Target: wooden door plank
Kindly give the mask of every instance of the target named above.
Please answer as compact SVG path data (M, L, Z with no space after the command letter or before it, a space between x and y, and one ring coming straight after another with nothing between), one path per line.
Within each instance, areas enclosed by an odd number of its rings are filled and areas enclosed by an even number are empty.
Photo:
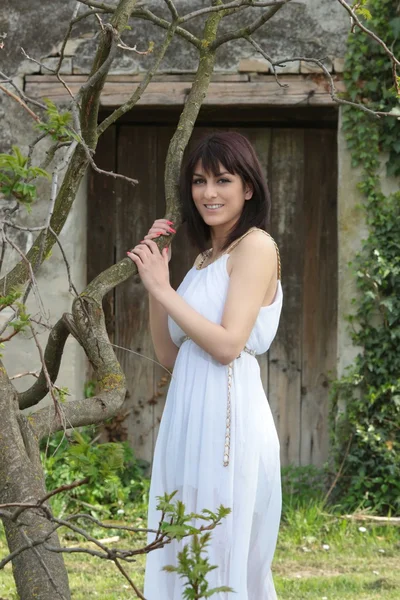
M157 158L156 181L155 208L155 218L164 218L165 212L164 175L166 158L170 140L174 132L173 126L159 126L157 129ZM170 375L161 365L155 362L153 374L153 402L152 407L153 413L152 420L153 424L151 436L152 452L152 460L153 458L155 445L169 387ZM171 260L169 264L171 285L176 289L186 272L186 268L187 260L184 253L181 252L175 236L174 240ZM180 264L183 266L184 272L181 277L180 272L177 274L177 266L179 271ZM154 359L157 359L154 352ZM178 235L182 235L180 230Z
M282 261L283 307L279 329L269 353L269 396L274 409L281 446L282 465L299 464L300 440L300 413L301 359L302 348L301 335L302 302L304 229L303 222L304 131L300 129L273 129L270 153L269 176L272 205L271 231L280 249Z
M92 281L98 274L114 264L115 260L115 186L116 180L112 177L101 175L90 168L89 177L89 184L87 208L87 220L88 224L87 237L87 278L88 282ZM95 160L99 168L112 171L116 171L116 126L110 126L100 138L96 149ZM103 298L103 306L107 330L112 342L114 331L114 289Z
M148 321L148 295L138 274L116 288L116 343L141 355L139 356L123 350L118 350L118 357L126 375L128 392L124 407L131 414L127 420L128 438L138 457L151 461L153 449L153 424L154 364L151 360L154 356ZM140 180L136 188L121 179L117 180L116 243L116 261L124 258L127 250L141 241L155 217L157 185L157 127L121 126L119 130L118 153L118 172Z
M337 325L337 199L336 136L333 130L306 130L305 139L306 154L305 161L305 195L304 214L305 230L302 331L303 343L302 367L301 438L301 465L313 464L321 466L328 459L329 433L328 429L329 415L329 393L328 378L330 370L335 372L336 361Z
M255 149L268 183L268 166L270 161L271 139L271 129L258 127L256 128L247 128L239 131L249 139ZM269 398L269 353L266 353L257 357L260 368L260 374L264 389L270 405L274 418L276 425L278 421L278 406L275 398ZM274 236L274 232L270 231L269 232Z

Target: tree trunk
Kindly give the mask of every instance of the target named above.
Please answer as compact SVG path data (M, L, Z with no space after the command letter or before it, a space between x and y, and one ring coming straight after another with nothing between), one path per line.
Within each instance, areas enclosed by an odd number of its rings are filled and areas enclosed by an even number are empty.
M29 419L19 413L17 394L2 372L0 387L0 413L3 417L0 438L0 504L17 503L35 503L46 495L44 475L39 452L38 441L33 434ZM68 578L62 554L48 551L40 544L17 555L13 560L13 572L20 600L70 600ZM14 523L10 518L3 518L9 549L11 553L27 545L28 540L34 542L45 538L54 526L39 509L30 509L21 513ZM58 533L53 533L47 542L52 546L59 546ZM9 508L9 512L13 512L16 508Z

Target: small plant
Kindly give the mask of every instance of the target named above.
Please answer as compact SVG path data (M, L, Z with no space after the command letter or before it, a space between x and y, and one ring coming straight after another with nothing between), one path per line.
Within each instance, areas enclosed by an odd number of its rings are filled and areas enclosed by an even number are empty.
M177 554L178 566L167 565L162 569L171 573L175 572L182 578L187 580L186 587L183 593L184 600L197 600L201 598L208 598L218 593L225 592L235 592L232 588L225 586L209 589L208 583L206 578L207 574L218 567L210 565L208 558L202 556L211 538L211 532L200 535L194 533L190 544L185 545L182 551Z
M47 107L46 114L47 118L47 122L41 122L36 124L36 128L50 136L52 140L60 142L67 142L73 139L78 140L78 136L71 131L72 116L71 112L67 111L61 113L55 104L49 99L45 99L44 101Z
M225 592L235 592L232 588L225 586L209 589L207 575L219 566L211 565L207 556L204 556L212 535L211 531L204 531L189 524L194 518L210 522L213 530L232 510L220 505L217 514L205 508L201 514L191 513L185 515L185 506L180 500L172 505L171 500L176 493L162 497L158 497L159 501L157 509L162 510L164 515L172 517L170 524L163 520L161 530L171 538L182 539L189 534L193 537L191 542L185 545L177 556L178 566L166 565L162 569L170 573L177 573L181 578L186 580L183 595L184 600L197 600L203 598L208 598L218 593ZM210 529L209 525L203 529Z
M23 155L18 146L12 146L13 154L0 154L0 192L8 199L13 198L19 202L29 207L37 196L36 186L30 182L38 177L51 178L45 170L38 167L33 167L29 165L29 158Z
M121 513L125 514L131 510L137 513L137 506L147 504L150 481L143 475L148 466L146 462L135 459L133 452L126 442L118 443L96 443L96 430L94 426L82 428L72 435L59 432L42 443L41 454L46 476L46 486L49 491L89 476L89 483L70 492L55 496L52 500L52 507L57 515L80 511L83 505L93 517L116 516Z

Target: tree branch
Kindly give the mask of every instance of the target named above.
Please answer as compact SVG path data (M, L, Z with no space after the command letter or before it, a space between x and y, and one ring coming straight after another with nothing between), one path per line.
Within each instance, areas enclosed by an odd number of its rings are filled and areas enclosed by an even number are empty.
M44 361L50 378L53 384L56 380L58 375L62 357L65 344L70 332L65 322L64 318L61 318L52 329L48 339L44 354ZM19 406L21 410L36 405L40 400L44 398L49 391L43 367L42 368L39 377L32 387L25 391L19 394Z
M258 2L251 0L236 0L229 3L206 7L180 17L179 23L184 23L194 18L213 12L223 11L225 15L228 14L232 14L239 11L237 9L254 8L260 8L275 7L284 4L285 0L272 0L264 2L260 1ZM293 0L286 0L286 2L289 2Z
M165 2L171 14L173 21L179 21L179 15L175 6L173 0L165 0Z
M146 8L141 8L133 11L132 16L138 18L143 19L149 21L158 26L167 30L171 27L171 23L167 20L159 17ZM176 33L184 39L199 49L201 48L201 40L193 34L178 25L176 28Z
M36 412L30 416L30 423L39 438L62 429L65 423L67 427L75 427L102 422L115 414L122 404L125 398L126 390L125 376L121 368L110 343L106 329L104 315L101 304L91 297L87 290L73 302L73 318L79 340L85 351L87 356L93 367L98 385L99 392L95 397L67 402L58 408L62 413L62 419L58 416L55 407L46 407Z
M92 15L94 16L97 14L104 14L106 11L99 9L92 9L76 17L73 17L68 26L68 28L61 45L59 61L55 71L57 75L61 68L64 57L64 53L66 45L71 34L74 26L76 24Z
M246 26L235 31L228 32L217 38L213 43L211 47L212 50L216 50L220 46L228 42L236 39L245 38L251 35L270 19L285 5L293 0L283 0L277 4L273 6L262 15L250 24Z
M16 91L21 99L25 101L25 103L29 103L39 107L46 111L47 106L35 99L31 98L30 98L24 94L24 92L13 82L12 78L8 77L2 72L0 70L0 75L3 79L4 80L0 83L6 83L13 87Z
M163 43L155 56L153 64L146 74L142 82L140 83L131 97L128 101L117 109L102 122L98 127L97 132L99 136L113 123L124 114L133 108L139 100L150 82L152 78L157 71L174 36L177 27L176 23L172 23L168 31Z
M100 98L106 77L106 70L102 68L110 54L113 36L107 30L102 37L93 64L89 80L90 86L86 84L82 95L81 110L82 136L84 141L90 149L95 149L97 142L97 124ZM89 162L85 149L80 145L74 151L55 202L54 212L50 225L51 229L58 235L64 226ZM0 286L4 294L8 294L12 288L22 285L26 282L29 276L29 268L36 270L40 264L39 258L42 246L44 248L43 255L46 256L56 241L50 230L46 234L42 231L27 254L28 264L23 260L19 263L4 277L0 281ZM121 0L115 9L111 24L112 28L118 35L125 30L127 23L136 4L136 0ZM100 77L95 75L100 71ZM111 61L107 61L108 67Z
M22 98L21 98L9 90L4 86L0 84L0 90L2 91L9 96L15 101L22 106L35 121L40 123L41 121L40 117L29 108Z

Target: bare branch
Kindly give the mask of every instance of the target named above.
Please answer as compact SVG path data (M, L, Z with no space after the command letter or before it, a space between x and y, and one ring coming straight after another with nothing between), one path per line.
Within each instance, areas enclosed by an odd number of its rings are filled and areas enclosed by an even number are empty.
M94 369L100 392L95 397L67 402L60 409L62 416L62 420L53 407L46 407L36 412L30 416L30 422L38 437L40 438L47 434L62 429L65 422L72 427L98 423L114 415L120 407L125 398L126 390L125 376L111 346L105 324L104 315L101 305L102 296L95 286L89 285L81 296L76 299L73 304L73 315L76 334L88 357Z
M115 5L107 4L102 2L98 2L90 0L78 0L80 3L95 9L100 9L104 12L113 14L116 10L117 6Z
M160 65L164 57L165 53L173 38L177 27L176 24L172 24L169 29L163 43L156 54L153 64L146 74L143 80L128 101L113 112L99 125L97 131L99 136L113 123L129 110L131 110L141 97Z
M103 175L112 177L116 179L121 179L125 181L134 186L135 186L139 183L138 180L129 177L122 174L111 171L107 171L99 168L94 161L86 145L87 144L81 144L84 148L91 166L98 173Z
M52 384L56 381L58 374L65 344L70 332L63 318L61 318L53 328L49 336L45 350L43 359L42 368L38 379L31 388L19 394L19 405L21 410L37 404L41 399L45 397L49 390L48 383L44 370L43 365L45 366L49 378Z
M1 560L0 561L0 570L2 570L7 564L13 560L18 556L25 551L34 548L32 547L43 545L61 526L57 524L43 537L33 541L29 540L25 545L20 547ZM10 518L10 514L0 511L0 516Z
M114 563L121 573L129 583L135 592L138 598L142 600L147 600L139 590L124 568L122 566L117 558L114 558Z
M275 67L280 66L284 66L288 62L296 62L300 61L315 64L320 67L321 70L328 80L330 93L332 100L338 104L348 105L353 106L377 118L384 117L394 117L399 118L399 114L392 112L388 112L376 111L367 107L363 104L352 102L339 97L337 95L333 77L324 64L322 60L314 58L299 56L281 60L275 62L251 36L246 36L246 38L259 53L269 62L277 83L280 87L288 87L289 84L282 84L279 80Z
M49 374L44 356L44 353L37 337L34 327L31 324L30 328L36 345L38 350L42 366L43 373L47 386L49 392L53 401L54 408L56 416L62 421L61 412L58 399L55 394L50 375Z
M59 72L57 72L53 69L47 66L40 61L29 56L23 48L21 46L21 50L24 55L28 60L37 64L42 68L56 75L56 76L58 80L63 86L71 97L73 100L73 95L69 87L64 80L60 75Z
M288 84L282 84L279 80L276 71L275 66L272 59L255 40L250 36L246 36L246 38L259 53L269 62L277 83L280 87L288 87Z
M216 5L197 10L184 16L180 17L179 22L184 23L194 18L213 12L223 11L225 15L238 12L238 9L253 7L251 8L261 8L274 7L285 4L285 0L272 0L264 2L260 1L258 2L250 0L235 0L235 1L225 4ZM287 3L293 0L286 0Z
M31 264L28 258L16 244L3 232L3 236L5 240L20 256L22 260L27 267L29 278L31 284L40 309L43 315L45 313L44 306L40 294L35 275ZM7 274L5 278L7 278Z
M0 504L0 509L15 507L18 509L10 516L11 520L16 521L18 518L25 510L32 509L42 508L45 503L52 497L61 493L65 491L69 491L78 487L80 487L86 484L90 481L90 477L86 477L82 479L75 481L70 484L65 484L56 488L48 493L44 496L35 504L29 503L12 503ZM46 507L45 511L47 516L50 514Z
M117 40L118 38L116 30L113 28L111 24L106 24L104 33L109 37L110 42L110 46L108 55L106 59L99 68L81 87L77 95L76 100L84 95L86 91L94 88L107 73L116 55L117 51Z
M77 295L78 297L78 292L75 286L72 281L70 265L65 252L58 235L57 235L53 229L49 225L49 229L52 234L55 238L60 250L63 257L64 263L66 267L68 280L69 284L69 291L74 293L76 297Z
M168 20L160 18L153 13L147 8L141 8L133 11L132 16L138 18L144 19L149 21L158 26L167 30L170 30L171 24ZM198 49L202 48L201 47L201 40L193 34L178 25L176 28L176 34L180 36L187 41L193 45Z
M13 376L9 377L10 381L17 379L19 379L26 376L33 376L37 378L38 378L39 374L39 372L37 371L26 371L28 372L20 373L19 373Z
M211 45L211 49L215 50L221 45L233 40L243 38L250 36L277 13L282 7L293 0L281 0L283 1L271 7L266 11L252 23L235 31L232 31L222 35L215 40Z
M75 16L76 8L73 17L68 26L68 28L61 45L59 61L55 71L57 75L60 71L64 57L65 48L69 38L72 32L73 27L79 22L93 15L94 16L98 14L105 14L105 11L100 9L93 9L86 12L78 16ZM78 7L80 6L79 1L76 6Z
M40 117L29 108L22 98L21 98L9 90L4 86L0 84L0 90L2 91L9 96L24 108L28 113L35 121L40 123L41 121Z
M12 86L25 103L29 103L39 107L45 110L47 106L43 104L36 99L29 98L29 97L25 95L23 91L13 82L12 78L7 77L4 73L0 71L0 76L4 78L3 82L1 83L6 83Z
M385 117L394 117L399 120L399 115L394 112L390 112L376 111L367 107L365 105L346 100L337 96L334 80L332 75L320 59L298 56L271 63L272 67L281 66L285 66L286 63L291 62L296 62L300 61L307 62L318 65L321 69L328 80L330 93L332 100L339 104L348 105L353 106L367 113L376 118Z
M175 6L173 0L165 0L165 2L171 14L173 20L175 21L179 21L179 15Z

